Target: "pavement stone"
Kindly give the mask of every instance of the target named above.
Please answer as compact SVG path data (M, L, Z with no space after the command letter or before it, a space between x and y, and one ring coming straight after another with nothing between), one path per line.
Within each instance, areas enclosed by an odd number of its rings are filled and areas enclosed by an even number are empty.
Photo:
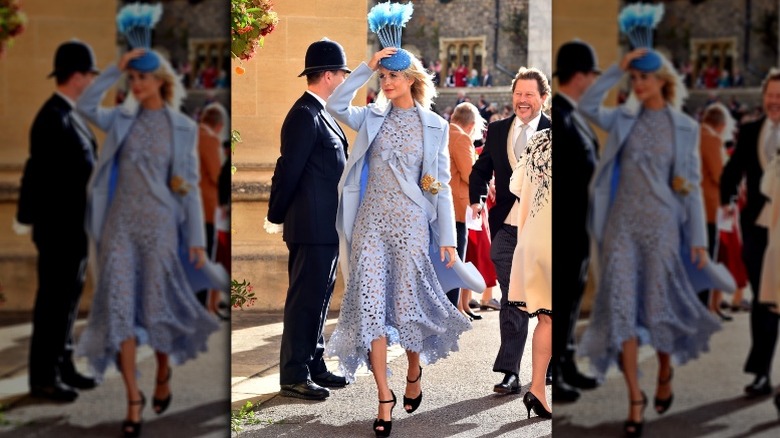
M657 377L657 362L654 350L642 346L639 353L640 385L650 400L645 415L644 437L727 438L775 438L780 436L780 421L771 396L747 401L743 396L743 387L752 381L753 376L743 372L743 367L750 345L749 312L733 313L734 321L722 322L722 329L714 334L710 342L710 351L684 365L674 367L673 389L674 399L670 410L660 416L652 409ZM575 403L558 403L554 412L553 427L555 437L623 437L622 426L628 414L628 395L622 374L614 366L608 373L603 384L597 389L582 392L581 398ZM775 364L771 378L772 383L780 381L780 371ZM589 365L587 359L578 359L578 368L587 372ZM577 332L581 333L589 321L581 319Z
M31 437L80 438L121 436L120 425L126 414L126 398L121 376L113 366L108 370L101 385L94 389L80 392L79 398L73 403L62 404L29 397L27 383L27 358L31 325L27 323L0 327L0 354L5 365L0 371L0 404L3 410L0 425L0 437L26 438ZM158 417L151 408L151 400L154 388L155 362L153 351L145 346L139 347L137 359L140 385L147 398L147 405L143 412L142 437L189 437L222 438L230 436L229 399L229 370L230 324L223 321L219 330L211 335L208 342L208 351L181 366L174 366L171 382L172 401L168 410ZM84 372L86 364L83 358L76 361L76 367ZM86 321L82 319L76 322L76 332L84 327Z
M422 404L414 414L408 414L403 410L402 402L407 364L403 350L395 345L388 350L389 368L393 374L389 382L399 401L394 411L392 437L502 437L551 437L552 423L532 415L528 420L520 397L528 390L531 373L531 336L536 320L532 318L519 377L523 384L520 395L497 395L491 389L504 375L492 372L493 360L500 344L498 311L482 311L483 319L472 323L473 329L464 333L460 341L458 351L432 365L424 366ZM235 310L232 317L232 410L237 410L249 400L254 404L253 412L259 424L245 424L238 437L373 437L372 423L377 413L377 395L372 375L366 369L358 370L356 381L345 388L332 390L329 399L322 401L309 401L279 396L278 366L282 314ZM331 311L325 327L326 341L336 326L338 314ZM337 362L331 361L328 369L337 370ZM546 398L552 399L549 385Z

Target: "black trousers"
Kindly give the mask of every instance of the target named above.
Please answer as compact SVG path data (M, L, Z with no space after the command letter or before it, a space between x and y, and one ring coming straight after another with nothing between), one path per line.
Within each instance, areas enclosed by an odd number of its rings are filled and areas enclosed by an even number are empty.
M499 315L501 344L493 368L494 372L519 374L520 365L528 333L528 327L529 319L528 314L517 307L508 305L508 289L514 250L517 243L517 227L504 224L502 228L497 232L491 246L491 259L493 260L502 293Z
M215 225L212 223L204 223L206 240L206 258L213 260L212 256L214 243L214 239ZM204 289L196 292L196 296L203 306L207 306L208 289Z
M553 355L551 359L551 364L558 365L573 359L575 349L574 328L579 317L581 303L586 283L586 272L589 258L587 252L556 250L562 247L554 247L555 256L553 270L556 275L553 288L553 306L556 315L561 315L554 320L552 337ZM562 239L561 236L553 239Z
M280 353L280 385L300 383L327 370L323 357L324 347L323 331L332 293L334 288L338 262L338 245L312 245L287 243L289 254L288 266L289 284L284 311L284 322Z
M751 335L752 345L744 368L744 372L759 375L769 375L771 371L771 364L778 336L778 326L779 318L777 314L769 310L767 306L759 303L758 296L763 258L767 243L767 232L766 228L742 224L743 246L742 256L746 267L753 296L751 312Z
M456 250L461 260L465 260L465 256L467 233L466 224L463 222L455 222L456 228L456 233L457 245ZM461 290L457 288L446 292L447 296L454 306L457 307ZM464 308L467 308L468 303L464 303Z
M707 222L708 244L708 252L712 261L717 261L717 256L718 255L714 254L716 243L716 238L717 226L715 223L711 223ZM710 291L709 289L705 290L699 291L697 293L701 302L706 306L704 307L709 307Z
M37 242L50 239L36 239L36 246L38 250L38 287L33 314L33 326L29 357L29 385L34 386L46 386L54 384L63 372L69 373L74 370L72 359L73 347L72 331L77 315L79 302L82 294L86 271L87 257L87 245L86 238L73 242L62 242L61 236L57 244L46 243L42 244Z

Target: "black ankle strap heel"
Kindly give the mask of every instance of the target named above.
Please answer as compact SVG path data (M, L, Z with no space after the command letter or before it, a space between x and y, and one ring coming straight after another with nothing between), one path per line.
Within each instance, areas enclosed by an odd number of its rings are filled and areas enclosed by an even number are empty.
M422 389L419 395L415 399L409 398L404 395L403 400L404 408L407 413L412 413L419 407L422 400ZM422 375L422 366L419 367L420 372L418 376L415 380L410 380L407 375L407 383L415 383L419 381ZM410 408L406 408L407 404Z

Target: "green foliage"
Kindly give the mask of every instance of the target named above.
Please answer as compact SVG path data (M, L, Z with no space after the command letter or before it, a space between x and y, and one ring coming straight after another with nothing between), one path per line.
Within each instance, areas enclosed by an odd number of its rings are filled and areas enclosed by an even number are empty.
M231 53L233 58L238 58L242 60L250 60L255 54L257 49L263 47L264 37L272 32L278 23L278 16L276 12L272 11L273 5L270 0L231 0Z
M232 411L231 416L231 431L237 433L243 430L245 425L256 425L264 422L260 419L253 410L253 404L248 400L246 404L237 411Z
M243 309L244 306L253 306L256 300L255 293L253 292L253 288L249 281L245 279L240 283L236 280L232 278L231 283L231 306L234 308L239 308Z

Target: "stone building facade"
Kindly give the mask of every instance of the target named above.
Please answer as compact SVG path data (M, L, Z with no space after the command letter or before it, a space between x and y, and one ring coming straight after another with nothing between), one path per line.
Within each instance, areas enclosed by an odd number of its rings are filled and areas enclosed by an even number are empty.
M665 14L656 31L655 39L656 46L667 51L678 67L690 62L694 78L712 62L720 71L737 69L743 73L746 86L757 86L770 67L777 65L778 51L778 0L758 0L744 1L722 0L693 1L689 0L668 0L663 2L665 6Z
M482 66L487 67L494 76L494 85L509 85L518 68L526 64L528 57L527 43L528 33L528 0L413 0L414 13L404 32L402 39L403 47L423 58L428 62L438 59L443 63L441 75L444 79L451 65L458 66L461 61L468 67L469 71L473 68L481 74ZM380 2L373 0L368 0L368 9Z

